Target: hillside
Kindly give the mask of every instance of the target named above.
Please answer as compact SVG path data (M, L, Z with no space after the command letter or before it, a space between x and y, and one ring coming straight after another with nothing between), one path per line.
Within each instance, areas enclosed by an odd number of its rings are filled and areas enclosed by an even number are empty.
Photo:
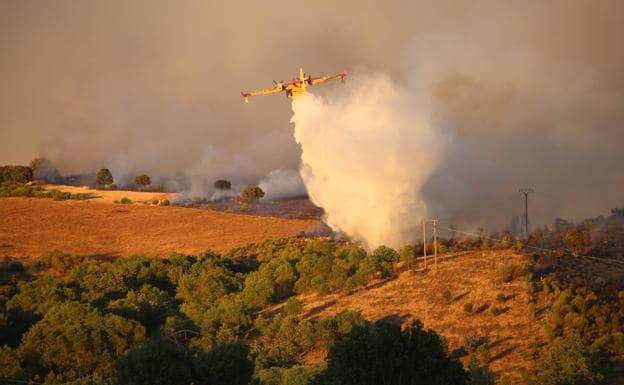
M224 251L252 242L295 235L316 228L321 222L313 220L284 219L235 214L201 209L139 205L116 205L96 200L74 201L55 201L48 199L22 198L2 198L0 204L0 256L33 257L54 250L89 256L129 256L133 255L166 256L175 251L183 253L198 254L207 250Z
M526 263L526 257L510 252L472 252L444 261L440 261L437 266L431 265L429 270L405 271L394 279L377 283L351 293L343 293L324 296L310 295L301 298L305 304L305 318L326 317L347 309L360 311L368 320L390 319L407 325L412 319L420 319L427 328L434 329L447 339L450 351L461 357L466 365L467 355L461 350L466 336L473 335L479 339L485 338L491 357L491 369L503 378L507 377L514 383L519 383L521 369L532 369L534 363L526 357L531 352L534 335L542 339L542 327L538 320L533 319L527 309L527 296L524 281L517 280L503 284L496 268L503 262ZM464 310L465 303L472 303L475 310L470 314ZM451 294L451 302L447 304L442 296L447 289ZM506 297L505 303L497 302L496 296L502 292ZM497 315L492 313L492 306L500 307L504 313Z
M317 294L308 294L298 297L304 305L302 317L311 320L331 317L345 310L359 311L369 321L385 320L407 326L414 318L422 321L425 327L435 330L447 340L450 352L467 366L469 358L465 348L466 336L471 336L488 348L489 368L495 375L497 384L524 384L521 373L535 371L535 358L540 350L548 345L544 327L548 322L548 312L555 300L542 292L537 294L537 303L532 314L529 284L525 279L517 279L507 283L503 282L500 271L501 267L513 264L528 266L532 262L527 257L509 250L499 251L473 251L440 259L438 265L429 264L430 269L405 270L395 278L374 282L361 289L322 296ZM621 282L624 277L624 266L588 259L570 258L556 262L556 270L561 277L591 275L592 279L604 282ZM618 363L613 374L606 383L610 385L622 384L624 380L624 368ZM308 358L309 363L325 360L325 355L311 354ZM451 301L446 301L443 293L448 290L451 294ZM472 303L472 311L467 313L465 306ZM497 298L501 292L505 297L504 302ZM271 313L280 310L278 306L270 309ZM492 311L495 306L498 310L497 315Z

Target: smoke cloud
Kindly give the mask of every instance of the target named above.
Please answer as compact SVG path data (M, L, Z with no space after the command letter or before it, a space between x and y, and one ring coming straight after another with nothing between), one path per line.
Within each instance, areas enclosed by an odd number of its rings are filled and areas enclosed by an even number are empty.
M437 165L443 140L429 122L430 115L426 104L384 75L355 77L346 89L323 97L311 95L293 101L295 137L302 150L301 174L310 197L314 203L325 209L327 225L370 246L386 245L399 246L412 237L419 220L427 213L420 189Z
M345 91L335 88L323 97L315 96L293 101L295 137L302 148L302 176L313 201L325 209L327 224L372 247L385 244L397 247L419 239L422 230L416 231L424 216L440 218L444 227L455 225L468 231L481 227L491 230L509 227L513 218L523 214L524 204L519 188L532 187L530 224L534 226L550 223L556 216L576 220L606 212L610 207L621 207L624 188L623 155L618 150L624 137L621 120L624 116L615 103L618 93L603 75L568 62L549 62L528 47L498 47L492 52L495 41L486 36L467 37L445 34L436 34L422 38L411 46L412 58L406 62L406 82L398 84L385 75L354 77Z
M259 187L265 192L265 199L270 199L277 200L286 198L301 197L305 197L307 193L302 179L297 171L280 169L271 171L259 184Z
M50 158L62 174L75 174L108 167L121 185L139 173L148 173L156 183L197 196L211 196L215 179L229 179L235 189L267 180L279 181L267 190L301 192L292 179L269 176L275 169L291 174L300 169L311 197L325 208L329 223L372 245L381 242L395 244L412 240L411 229L421 216L435 216L463 227L501 228L524 210L518 187L534 187L529 201L531 225L549 223L555 216L577 220L621 205L624 188L624 108L624 50L620 49L624 28L624 2L613 0L597 4L581 1L518 2L482 1L317 1L312 5L290 0L241 4L232 2L143 0L132 1L56 1L52 4L26 0L0 3L0 75L4 82L0 90L0 163L26 163L38 155ZM346 67L353 75L345 84L324 85L294 105L296 137L288 125L290 104L281 95L253 98L248 106L241 103L238 91L269 87L272 80L288 80L301 66L314 76L334 73ZM348 218L358 204L372 209L366 222ZM343 210L336 206L337 196L353 203ZM399 235L391 235L383 228L396 227ZM354 174L363 183L357 188Z

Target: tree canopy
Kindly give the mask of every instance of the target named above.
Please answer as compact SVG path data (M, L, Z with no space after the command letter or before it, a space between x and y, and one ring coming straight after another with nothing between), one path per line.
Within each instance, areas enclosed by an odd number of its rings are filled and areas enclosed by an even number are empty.
M96 186L101 187L102 187L113 184L114 180L112 174L109 169L105 168L103 168L98 171L96 175L95 182Z

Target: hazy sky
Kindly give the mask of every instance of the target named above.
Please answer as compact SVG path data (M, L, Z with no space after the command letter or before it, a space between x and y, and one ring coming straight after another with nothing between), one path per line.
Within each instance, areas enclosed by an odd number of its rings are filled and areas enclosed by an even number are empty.
M621 90L623 65L620 37L624 36L623 3L619 1L349 1L265 1L261 2L187 1L0 1L0 78L0 162L23 163L44 151L43 146L54 144L48 151L69 151L63 168L84 168L107 161L105 154L134 150L133 143L139 135L149 148L149 137L189 137L189 142L178 138L168 145L178 147L167 156L197 157L197 144L223 146L233 151L249 146L259 136L265 136L281 150L267 157L293 165L298 161L298 152L287 124L290 106L279 97L264 98L249 105L239 104L239 90L271 86L271 80L289 79L300 65L315 74L333 73L343 68L384 71L401 82L411 45L424 35L448 31L468 35L478 32L491 35L504 44L531 46L553 61L571 60L613 78L613 87ZM261 151L251 149L248 154L267 162ZM70 165L71 158L87 166Z
M491 159L478 159L484 171L527 153L527 161L513 160L512 168L521 169L521 178L505 180L506 188L532 182L527 176L534 174L546 184L554 173L540 173L540 168L550 164L566 190L587 182L622 195L622 163L624 87L624 2L620 1L248 1L53 1L7 0L0 2L0 163L26 163L38 154L51 158L65 174L88 171L104 166L110 167L117 178L137 171L168 177L179 174L256 182L275 169L298 169L301 152L293 137L290 105L283 96L255 97L249 105L241 104L239 91L271 86L271 80L288 80L302 66L316 76L348 69L355 75L348 81L357 81L357 74L383 73L399 85L411 88L428 86L437 101L443 127L452 126L458 143L468 143L442 159L441 168L426 186L426 195L456 200L453 193L477 198L483 194L456 181L472 171L462 169L486 152ZM471 180L483 183L494 174L477 172ZM527 137L517 148L505 143ZM446 200L429 203L450 210ZM464 201L452 212L464 212ZM444 188L455 182L457 188L451 191ZM513 174L511 168L497 171ZM332 92L334 85L320 92Z

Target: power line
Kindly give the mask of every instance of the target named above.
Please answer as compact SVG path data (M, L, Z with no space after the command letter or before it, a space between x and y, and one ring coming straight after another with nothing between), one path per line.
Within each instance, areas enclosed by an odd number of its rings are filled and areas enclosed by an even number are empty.
M511 243L511 241L506 241L508 240L491 237L485 236L481 234L477 234L446 227L439 227L442 229L466 235L471 236L482 238L499 242L506 242ZM590 259L604 262L606 263L615 264L619 266L624 266L624 262L618 260L598 257L583 255L575 253L570 253L574 256L577 257ZM525 244L524 247L536 250L550 252L554 252L559 250L554 249L544 248Z

